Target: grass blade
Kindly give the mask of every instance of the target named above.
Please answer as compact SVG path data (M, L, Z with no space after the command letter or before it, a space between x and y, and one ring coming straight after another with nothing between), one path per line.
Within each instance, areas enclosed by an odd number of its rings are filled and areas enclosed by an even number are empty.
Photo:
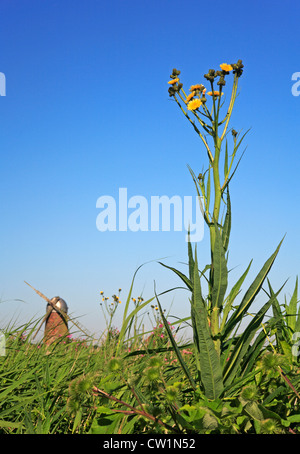
M168 323L165 317L159 300L155 290L155 295L159 309L162 320L173 348L180 364L185 374L194 390L196 389L196 385L192 376L182 356L175 340L172 333Z

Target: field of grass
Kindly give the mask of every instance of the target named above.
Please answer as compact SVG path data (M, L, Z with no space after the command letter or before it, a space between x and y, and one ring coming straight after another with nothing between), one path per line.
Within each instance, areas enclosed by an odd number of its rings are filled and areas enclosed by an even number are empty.
M194 343L187 344L180 337L180 328L191 320L182 320L172 325L159 313L157 305L152 307L154 318L152 332L144 333L132 327L138 324L138 308L145 303L142 299L135 300L131 298L132 314L124 327L125 337L121 340L119 330L112 326L114 311L108 314L108 329L97 345L90 338L82 339L69 336L48 347L44 344L31 341L40 321L16 328L8 327L5 334L6 342L5 355L0 356L0 434L205 434L274 433L283 434L300 432L300 413L299 409L300 389L299 367L296 355L292 354L293 345L288 343L287 338L290 304L286 304L286 309L276 321L277 328L281 327L281 338L278 343L272 322L264 324L261 332L268 331L272 338L265 342L250 370L245 373L242 362L235 380L215 399L208 398L201 380L197 374L197 354ZM164 326L164 321L168 324L169 330Z

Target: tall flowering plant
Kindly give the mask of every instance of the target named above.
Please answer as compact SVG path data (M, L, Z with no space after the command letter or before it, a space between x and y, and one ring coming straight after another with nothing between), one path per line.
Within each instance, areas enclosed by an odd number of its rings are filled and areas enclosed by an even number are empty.
M251 263L228 293L228 250L231 227L231 206L229 186L239 164L241 155L236 164L237 154L246 133L241 136L229 125L237 95L238 84L244 68L242 60L232 64L222 63L219 70L210 69L204 76L205 82L190 86L189 93L184 90L179 70L173 69L169 82L169 93L202 141L208 160L207 166L197 177L193 170L189 167L200 201L202 213L210 234L210 262L203 270L199 272L197 256L197 244L194 251L188 242L189 273L188 277L178 270L163 264L174 271L184 281L191 293L191 314L198 375L196 379L192 376L178 350L173 342L182 366L193 387L199 383L208 398L217 398L241 376L247 376L263 345L262 338L267 336L266 330L256 336L265 314L272 304L279 292L271 296L269 300L253 318L242 335L236 337L237 330L262 286L280 248L281 242L275 251L265 263L238 305L234 306L238 294L250 268ZM225 101L225 86L233 74L228 107L222 116ZM204 296L201 282L205 279L209 292ZM252 341L258 342L259 349L250 346ZM233 152L228 151L231 145ZM223 176L220 170L223 165ZM231 131L231 139L227 136Z

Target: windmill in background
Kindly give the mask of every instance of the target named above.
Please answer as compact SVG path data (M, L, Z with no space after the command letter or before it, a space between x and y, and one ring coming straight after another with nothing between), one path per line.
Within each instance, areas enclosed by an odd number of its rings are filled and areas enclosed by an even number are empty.
M68 308L67 303L63 299L58 296L51 299L48 298L43 294L25 281L26 284L30 287L40 296L47 302L46 313L39 327L34 336L34 339L45 322L44 338L43 339L46 345L50 345L61 337L66 338L69 333L69 329L68 322L72 323L82 332L89 337L89 336L81 326L76 322L68 316Z

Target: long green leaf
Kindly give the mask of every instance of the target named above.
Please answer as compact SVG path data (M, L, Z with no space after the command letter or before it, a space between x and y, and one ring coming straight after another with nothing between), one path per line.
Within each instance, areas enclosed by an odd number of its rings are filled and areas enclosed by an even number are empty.
M206 397L210 399L215 399L219 397L223 389L222 368L221 370L220 360L215 348L208 323L208 314L202 297L200 279L198 269L197 252L195 249L194 285L194 288L192 296L192 316L194 331L194 339L196 346L199 359L201 380L205 390Z
M194 389L195 390L196 389L196 385L193 379L188 367L185 362L180 352L180 350L174 338L168 323L166 319L159 300L155 290L155 295L159 309L162 320L173 348L180 364L186 376Z
M227 209L225 217L224 224L222 230L222 238L224 250L227 251L229 243L230 234L231 228L231 205L229 191L229 185L227 188Z
M122 326L120 332L118 340L118 343L116 351L116 357L123 344L124 344L125 336L128 330L129 324L133 317L142 309L152 301L154 300L154 297L153 297L138 306L129 314L125 320L123 320Z
M287 320L287 324L293 334L295 332L296 322L297 313L298 293L298 279L297 277L293 294L291 298L290 303L286 306Z
M284 334L286 333L286 328L284 322L284 316L281 310L280 305L277 299L278 298L274 298L272 305L273 317L273 322L275 330L275 335L277 348L282 351L281 342L286 339L285 338ZM275 295L275 294L268 279L269 290L270 292L270 297Z
M1 420L0 421L0 428L7 428L11 429L20 428L22 426L22 422L17 422L17 423L9 421Z
M295 331L296 332L300 332L300 305L298 309L298 314L296 322ZM298 288L298 275L297 277L296 280L297 278L296 284ZM298 299L298 294L297 297Z
M200 184L198 179L196 177L192 169L191 169L189 165L188 168L190 172L195 185L196 190L199 202L200 209L206 223L209 223L209 219L207 217L206 212L203 206L202 199L201 201L202 196L205 200L205 192L204 183ZM209 188L207 188L207 198L206 203L207 213L209 209L209 207L210 185L210 166L209 168L209 173L208 180ZM200 194L199 189L199 185L202 193L202 195Z
M235 377L237 371L241 366L243 360L243 368L247 364L247 360L249 360L250 356L247 357L247 351L252 340L257 333L259 328L261 327L261 324L266 313L272 305L274 299L280 292L285 284L284 284L276 294L269 299L254 317L248 325L243 333L240 337L233 350L231 355L224 368L224 382L227 386L232 382Z
M226 179L228 175L228 142L226 138L225 151L224 168L224 178Z
M213 275L212 298L212 307L215 308L215 307L219 308L222 306L228 283L228 273L224 250L220 233L218 228L215 223L215 241L213 255Z
M194 261L192 248L190 240L190 232L188 232L188 251L189 269L189 277L191 284L193 281L194 265Z
M225 338L227 338L232 331L236 325L243 317L254 300L261 288L265 279L271 268L279 251L281 245L284 239L282 239L275 251L265 263L244 296L241 303L232 315L226 324L224 330Z
M30 370L30 371L23 375L18 379L13 382L15 383L13 383L4 389L0 394L0 402L8 395L14 391L19 386L28 380L30 381L31 380L33 375L40 367L38 364L36 367Z
M236 298L240 291L241 286L243 283L248 273L252 263L252 260L251 260L246 270L245 271L236 283L232 288L226 300L226 303L224 307L222 315L221 332L222 332L226 323L228 315Z
M161 262L158 262L158 263L167 268L171 270L181 278L184 283L185 283L188 288L188 289L192 291L193 287L191 280L181 272L180 271Z

